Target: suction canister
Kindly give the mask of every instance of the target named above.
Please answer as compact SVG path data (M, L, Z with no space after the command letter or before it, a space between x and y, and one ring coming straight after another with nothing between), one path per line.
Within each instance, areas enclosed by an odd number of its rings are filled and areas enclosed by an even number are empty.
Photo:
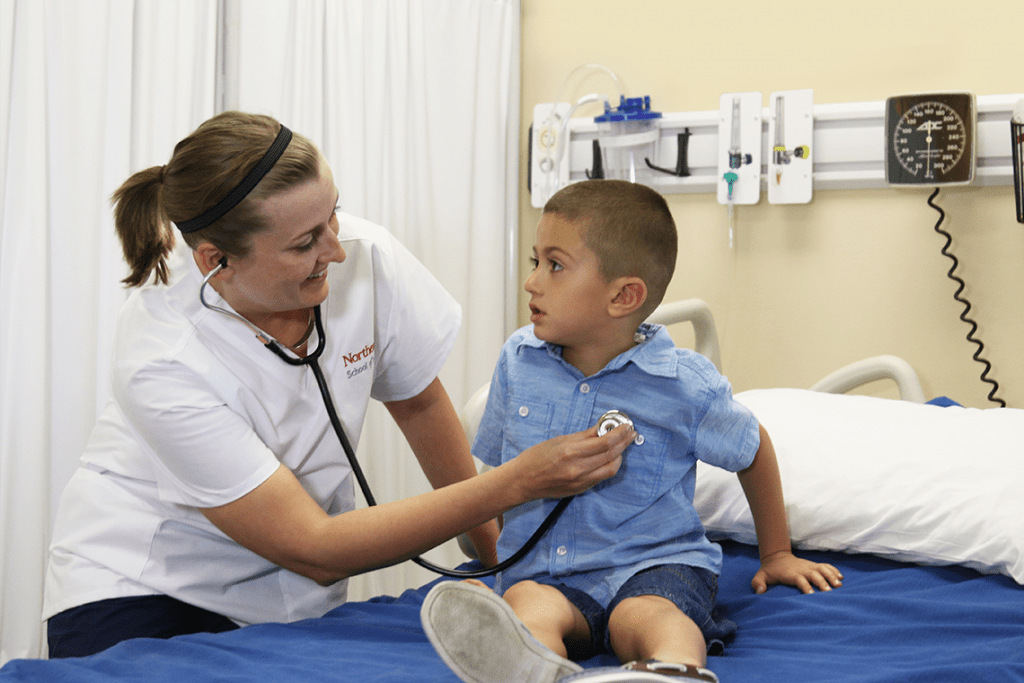
M631 182L650 185L655 174L644 159L657 160L660 135L660 121L662 113L650 110L650 96L627 98L620 95L620 106L613 108L606 102L605 112L594 119L598 126L598 139L603 165L604 178L626 180Z

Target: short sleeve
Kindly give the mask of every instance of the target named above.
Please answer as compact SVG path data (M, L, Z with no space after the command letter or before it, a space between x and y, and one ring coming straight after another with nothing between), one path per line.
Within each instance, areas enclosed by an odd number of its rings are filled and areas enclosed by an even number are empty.
M154 362L133 368L124 363L115 367L114 397L120 411L144 452L151 459L161 500L198 507L216 507L238 499L264 482L280 466L280 462L243 418L216 396L196 372L174 361Z
M730 385L727 380L719 375L717 380L708 387L706 407L696 425L696 433L694 442L697 458L709 464L734 472L744 469L752 463L760 443L759 423L750 410L733 399Z
M472 454L486 464L496 467L502 464L501 460L504 440L504 427L507 414L508 397L506 369L507 365L506 351L504 349L495 368L489 389L488 398L472 449Z
M378 228L379 232L374 249L374 290L377 324L378 359L371 395L374 399L385 402L407 399L421 392L438 376L454 345L461 325L461 307L426 267L386 230Z

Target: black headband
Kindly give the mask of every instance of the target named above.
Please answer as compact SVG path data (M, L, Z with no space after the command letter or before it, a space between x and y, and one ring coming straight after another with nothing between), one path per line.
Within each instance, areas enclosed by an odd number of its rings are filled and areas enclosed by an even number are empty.
M284 152L290 142L292 135L291 131L282 124L280 131L265 155L237 186L230 193L214 206L199 216L176 224L181 233L190 233L207 227L240 203L255 187L277 162Z

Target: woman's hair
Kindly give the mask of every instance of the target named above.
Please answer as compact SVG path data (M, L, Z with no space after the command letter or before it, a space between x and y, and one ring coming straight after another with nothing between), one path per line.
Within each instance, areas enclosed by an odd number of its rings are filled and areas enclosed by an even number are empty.
M180 223L201 215L230 193L265 154L280 130L280 125L273 117L231 111L220 114L208 120L176 145L170 161L164 166L152 167L133 174L113 195L115 226L131 273L122 281L129 286L142 286L154 273L158 282L166 284L168 280L167 256L176 242L172 222ZM269 228L260 206L265 199L320 176L320 151L303 135L293 134L291 141L278 161L247 197L231 210L205 228L183 235L185 241L192 249L208 241L230 257L244 257L250 252L252 235Z
M648 297L641 310L645 319L661 302L675 269L678 241L676 226L666 201L658 192L644 185L620 180L588 180L570 184L551 197L544 207L543 213L553 213L577 224L583 243L597 255L601 275L608 281L624 276L639 277L648 287Z

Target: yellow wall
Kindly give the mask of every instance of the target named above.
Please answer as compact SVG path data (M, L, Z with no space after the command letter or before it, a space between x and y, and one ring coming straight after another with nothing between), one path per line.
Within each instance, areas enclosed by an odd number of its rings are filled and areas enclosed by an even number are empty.
M1020 29L1024 6L1003 0L909 2L863 0L842 11L832 3L736 1L725 3L683 1L522 0L521 273L524 279L540 210L532 208L526 186L527 130L535 103L551 102L573 69L586 63L600 63L615 71L627 96L651 95L653 108L664 112L717 110L721 93L760 90L766 106L770 92L812 87L816 104L881 100L898 93L968 89L979 95L1024 92ZM963 307L952 298L957 285L945 276L952 262L939 252L945 240L932 229L939 215L925 204L930 190L817 190L810 205L760 205L737 208L736 246L729 250L726 212L711 193L667 196L680 230L680 257L667 299L699 297L712 304L722 342L724 370L738 391L756 387L808 386L842 365L873 355L892 353L908 360L920 375L927 397L946 395L972 407L993 407L966 335L970 327L958 319ZM948 212L943 227L950 230L982 341L1001 395L1011 407L1024 409L1024 226L1016 222L1011 187L944 188L937 202ZM612 92L608 78L593 70L587 79L575 79L562 99L568 102L592 91ZM879 382L864 393L894 395L894 389Z

